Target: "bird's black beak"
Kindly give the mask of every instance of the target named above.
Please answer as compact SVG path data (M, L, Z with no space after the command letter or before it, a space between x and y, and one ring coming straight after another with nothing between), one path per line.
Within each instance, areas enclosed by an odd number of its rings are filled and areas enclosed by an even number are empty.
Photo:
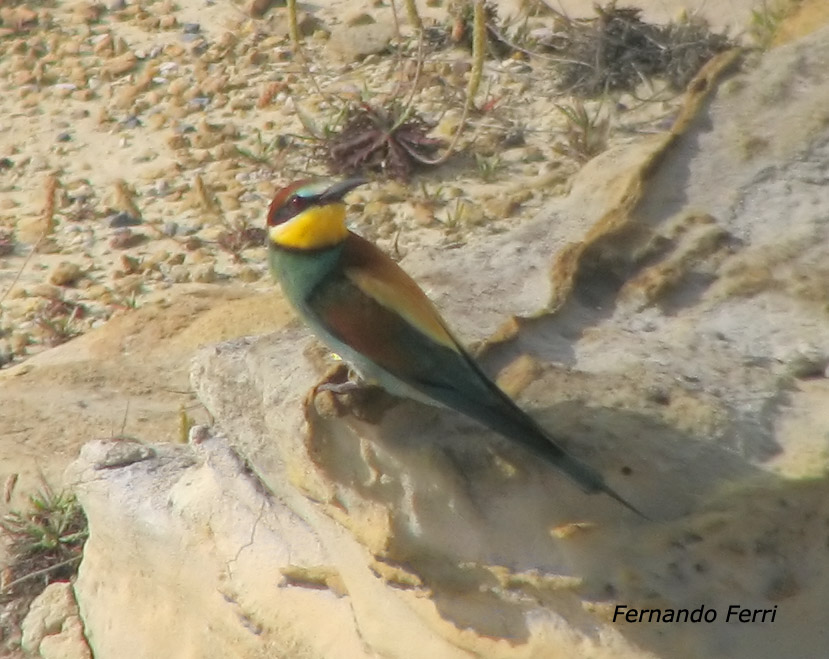
M318 203L324 204L339 201L350 191L364 184L368 183L368 179L360 177L355 177L344 180L331 186L322 193L318 198Z

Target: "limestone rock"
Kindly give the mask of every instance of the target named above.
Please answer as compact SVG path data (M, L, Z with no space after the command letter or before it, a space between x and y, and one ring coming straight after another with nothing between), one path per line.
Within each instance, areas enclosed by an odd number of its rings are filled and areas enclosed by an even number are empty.
M47 586L44 590L32 603L28 613L22 624L22 648L28 652L37 653L44 659L91 659L91 654L83 635L83 629L78 616L78 610L71 584L67 582L56 582Z
M339 60L350 61L358 61L371 54L378 53L386 49L395 33L393 23L385 21L366 24L360 23L354 25L342 24L333 29L327 46L328 52Z
M90 532L76 586L85 630L97 657L127 659L178 656L185 647L192 657L261 657L266 656L329 657L334 647L338 656L362 657L362 641L354 629L351 601L317 584L286 579L284 573L321 570L331 576L343 565L353 573L364 551L333 522L317 516L308 502L294 496L297 513L278 497L272 497L253 472L219 437L211 437L199 426L191 434L191 445L159 445L150 453L123 453L124 442L94 442L87 444L67 475L75 485L89 520ZM367 570L362 571L362 587L382 596L382 587ZM338 556L327 553L332 545L346 553ZM176 625L160 625L158 620L176 620ZM315 529L304 516L311 515Z

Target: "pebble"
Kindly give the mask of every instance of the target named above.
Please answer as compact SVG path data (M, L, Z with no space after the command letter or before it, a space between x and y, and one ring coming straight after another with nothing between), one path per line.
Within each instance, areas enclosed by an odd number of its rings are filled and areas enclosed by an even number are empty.
M54 299L60 297L62 293L61 289L57 286L44 283L40 283L30 288L28 292L33 296L49 299Z
M18 220L15 233L16 239L20 242L27 244L35 244L42 236L48 227L48 224L42 216L29 217Z
M254 18L260 18L265 15L273 5L275 0L251 0L248 5L247 11L250 16Z
M167 262L170 257L169 251L161 249L157 251L143 260L142 267L144 271L154 270L161 264Z
M257 281L261 279L263 273L256 269L250 266L243 266L238 270L237 277L242 281L248 283L252 283Z
M78 264L67 261L61 261L52 271L49 277L49 281L56 286L70 286L75 284L79 278L83 276L84 272Z
M106 65L105 69L109 74L117 77L124 75L132 70L137 63L138 59L134 53L128 52L118 57L114 58Z
M25 332L14 332L9 338L9 344L14 354L21 355L25 353L27 347L30 342L30 335Z
M0 339L0 368L1 368L12 361L14 357L14 353L11 347L9 342L5 339Z
M203 263L192 268L192 281L203 283L212 283L217 279L217 274L212 263Z
M137 246L146 240L146 235L132 232L127 226L115 229L109 243L110 248L115 249L128 249Z
M185 283L190 281L190 267L185 265L175 265L170 268L169 277L174 283Z
M122 211L109 216L106 221L110 228L119 228L136 226L142 223L141 219L133 216L126 212Z
M350 62L362 60L369 55L384 51L395 34L394 26L389 22L353 26L343 25L338 26L332 33L326 49L330 57L334 58L340 62Z

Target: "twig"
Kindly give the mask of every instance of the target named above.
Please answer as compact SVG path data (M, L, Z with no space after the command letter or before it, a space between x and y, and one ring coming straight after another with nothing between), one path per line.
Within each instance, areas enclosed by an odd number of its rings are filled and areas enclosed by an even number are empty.
M426 164L435 165L443 164L454 152L466 123L469 112L474 103L474 98L477 93L481 81L486 45L486 21L484 0L475 0L473 22L473 49L472 56L473 62L467 87L466 100L457 130L445 153L439 158Z
M297 14L296 0L287 0L287 5L289 20L289 33L295 49L298 52L300 48L300 37L298 25Z
M423 56L424 36L424 32L422 29L419 34L417 57L414 79L411 84L411 90L409 96L405 102L403 111L389 132L394 132L401 125L406 122L411 115L415 96L418 89L419 81L422 70L424 58Z
M54 224L55 201L57 185L57 176L51 173L46 180L46 199L44 210L45 227L13 279L11 283L4 293L0 297L0 306L3 303L8 295L17 283L32 257L46 237L53 231Z
M405 0L405 4L407 13L407 17L412 26L417 30L423 32L423 24L418 12L415 2L415 0Z
M8 591L17 585L32 578L48 573L62 567L64 567L78 560L82 559L83 555L81 554L56 564L40 569L25 575L9 583L4 585L4 590Z

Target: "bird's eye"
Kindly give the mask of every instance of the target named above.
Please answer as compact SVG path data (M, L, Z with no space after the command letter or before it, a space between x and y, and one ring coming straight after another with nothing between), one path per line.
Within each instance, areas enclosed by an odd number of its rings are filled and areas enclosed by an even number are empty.
M302 208L305 204L305 200L301 197L297 195L293 195L290 200L289 203L294 209L298 209Z

